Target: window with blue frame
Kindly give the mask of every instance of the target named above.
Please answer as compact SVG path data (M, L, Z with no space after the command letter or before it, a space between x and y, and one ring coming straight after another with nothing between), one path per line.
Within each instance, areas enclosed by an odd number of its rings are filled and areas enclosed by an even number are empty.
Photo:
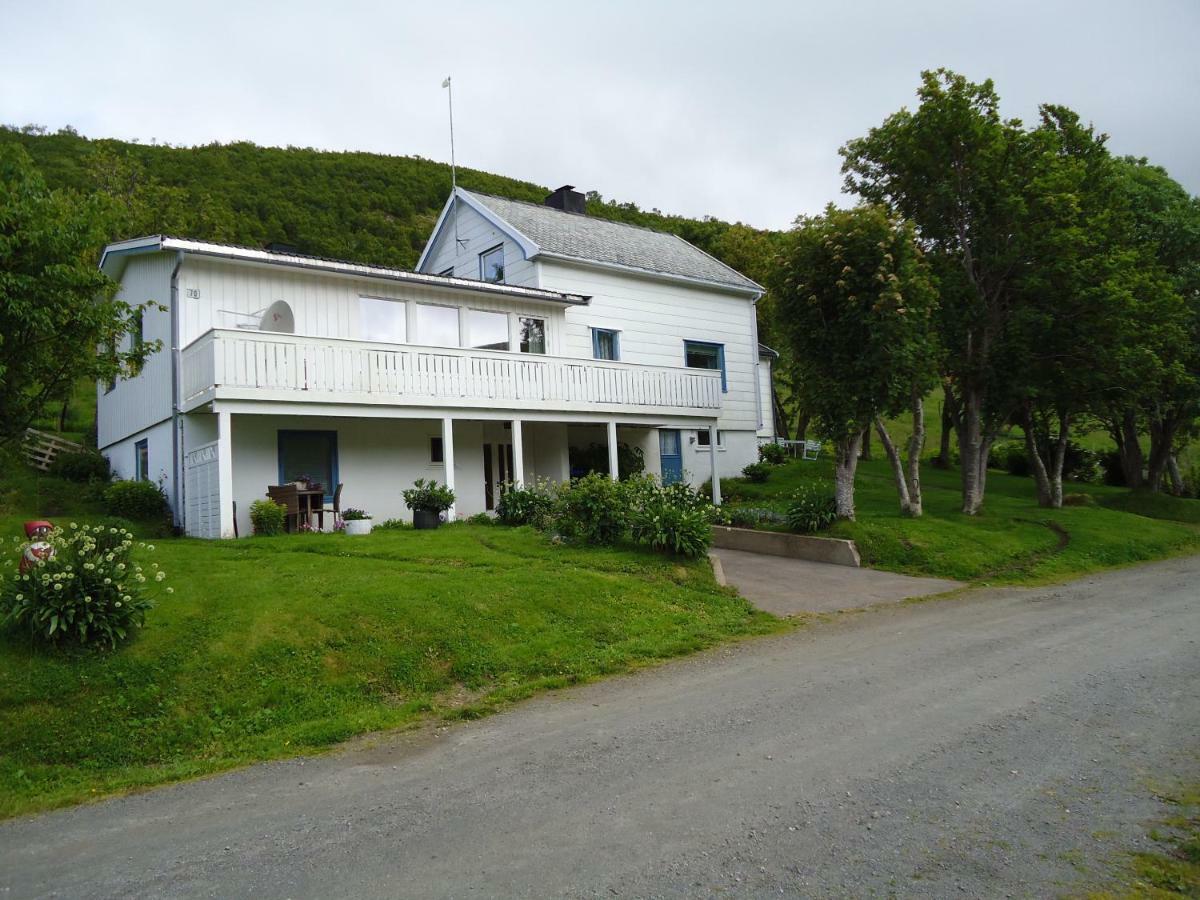
M150 480L149 471L148 448L148 439L143 439L136 442L134 446L135 452L135 471L134 480L139 481L146 481Z
M277 434L279 483L285 484L307 478L324 486L326 502L331 502L338 478L337 431L301 430L279 430Z
M603 360L620 360L619 332L615 330L596 328L592 328L593 358Z
M684 340L685 365L688 367L720 371L721 376L722 392L727 391L727 380L724 349L723 344Z

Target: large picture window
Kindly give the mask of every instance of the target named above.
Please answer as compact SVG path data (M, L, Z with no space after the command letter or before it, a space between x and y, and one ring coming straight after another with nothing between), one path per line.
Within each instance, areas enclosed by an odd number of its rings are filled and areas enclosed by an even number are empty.
M416 304L417 341L422 344L437 346L456 347L460 345L459 326L459 311L457 307L451 307L427 304Z
M479 349L500 350L509 351L509 330L508 315L504 313L471 309L468 313L469 347Z
M727 391L727 381L725 365L724 346L716 343L692 341L684 341L685 365L688 367L721 371L722 391Z
M407 341L406 302L371 297L360 297L360 336L362 340L396 343L403 343Z
M284 484L298 480L305 476L325 487L325 502L331 502L338 478L337 451L337 431L293 430L278 430L278 461L279 483Z

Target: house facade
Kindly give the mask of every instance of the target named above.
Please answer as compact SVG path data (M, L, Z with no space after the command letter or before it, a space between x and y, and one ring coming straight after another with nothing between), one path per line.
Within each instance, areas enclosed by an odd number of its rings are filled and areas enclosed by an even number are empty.
M250 534L249 506L271 486L309 475L329 490L343 483L342 506L364 508L376 519L409 517L400 492L419 477L448 483L458 494L453 516L494 510L504 484L564 480L596 467L618 478L622 459L640 458L646 470L667 482L737 474L770 435L769 354L756 343L754 304L763 289L677 237L584 216L581 195L560 188L543 208L459 190L449 199L415 272L306 257L282 248L262 250L154 235L106 247L100 267L120 283L120 299L147 306L137 340L161 340L163 346L136 375L98 386L98 445L120 476L161 481L179 526L200 538Z

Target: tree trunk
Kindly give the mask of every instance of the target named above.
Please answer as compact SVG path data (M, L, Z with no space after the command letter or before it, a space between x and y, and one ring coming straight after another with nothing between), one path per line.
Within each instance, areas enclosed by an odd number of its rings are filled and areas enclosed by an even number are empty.
M1118 429L1115 436L1119 438L1117 442L1120 455L1123 475L1127 486L1131 488L1141 488L1144 483L1143 471L1144 465L1144 458L1140 443L1136 412L1132 409L1126 409L1117 423Z
M962 484L962 513L975 516L981 511L986 484L986 463L991 441L985 439L982 429L983 391L973 387L964 389L960 421L958 426L961 476Z
M779 397L778 392L772 382L771 389L772 413L775 425L776 436L784 440L789 440L788 424L788 420Z
M1157 492L1161 490L1163 480L1179 426L1180 421L1177 415L1172 414L1165 416L1153 416L1150 420L1150 450L1146 483L1150 490Z
M810 420L810 415L807 411L803 410L798 414L795 440L801 441L806 440L807 431Z
M902 461L898 449L890 436L882 417L876 417L874 423L881 443L892 468L898 492L902 514L912 517L921 517L923 510L920 476L920 462L925 440L925 430L923 408L923 397L914 390L911 400L913 430L907 445L907 461Z
M1030 405L1026 404L1023 410L1022 424L1026 435L1026 451L1036 481L1039 506L1051 508L1061 508L1063 501L1063 473L1069 437L1071 418L1069 413L1060 412L1058 416L1058 433L1053 442L1048 466L1042 457L1036 438L1036 425Z
M835 486L836 508L838 517L850 520L855 520L854 480L864 431L860 430L850 436L839 439L835 444Z
M1176 496L1181 497L1186 496L1186 486L1183 479L1176 454L1173 453L1168 456L1167 465L1167 470L1170 476L1171 488L1171 493Z
M871 430L869 426L863 430L863 436L862 447L860 453L860 459L866 461L872 461L871 434Z
M907 476L910 504L909 514L914 517L920 517L923 512L923 504L920 474L921 455L924 448L926 434L923 403L924 399L918 390L913 390L910 400L910 408L912 415L912 432L909 439L908 447Z
M939 453L933 460L934 466L941 469L949 469L951 465L951 439L954 428L954 418L951 408L951 401L948 394L942 405L941 412L941 427Z

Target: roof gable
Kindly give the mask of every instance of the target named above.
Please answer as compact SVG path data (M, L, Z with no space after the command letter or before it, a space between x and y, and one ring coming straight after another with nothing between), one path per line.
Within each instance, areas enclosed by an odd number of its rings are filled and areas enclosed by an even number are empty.
M745 293L763 293L761 286L678 236L633 225L563 211L552 207L458 189L448 201L421 258L419 269L433 250L447 225L455 196L513 238L528 258L541 256L574 260L736 290Z

